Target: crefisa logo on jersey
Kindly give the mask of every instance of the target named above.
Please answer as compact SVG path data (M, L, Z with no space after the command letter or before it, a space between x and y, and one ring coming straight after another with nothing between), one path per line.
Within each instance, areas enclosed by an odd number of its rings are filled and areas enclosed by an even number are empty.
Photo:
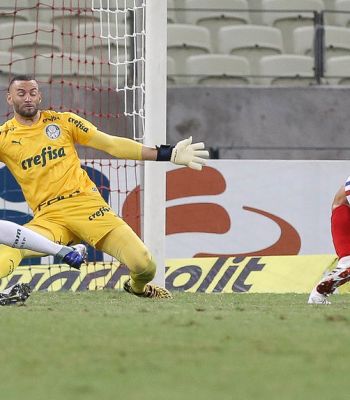
M57 139L60 135L60 129L58 125L54 124L50 124L46 126L45 130L46 134L49 138L53 140Z

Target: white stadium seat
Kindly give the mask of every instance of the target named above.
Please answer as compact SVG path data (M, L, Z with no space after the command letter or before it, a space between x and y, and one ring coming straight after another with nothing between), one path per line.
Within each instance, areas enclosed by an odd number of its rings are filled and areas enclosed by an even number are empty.
M221 27L239 24L247 24L251 21L249 19L248 4L246 0L185 0L185 6L187 10L185 14L186 22L190 24L194 24L205 27L209 30L212 40L212 45L214 52L217 48L217 38L218 32Z
M300 55L312 55L314 52L314 41L315 31L314 27L306 26L308 27L302 27L296 28L293 32L293 52Z
M24 74L28 72L27 69L26 61L21 54L10 52L0 51L0 86L7 87L11 76Z
M326 63L324 76L326 77L324 82L329 84L336 85L350 85L350 56L345 56L341 57L333 57L328 59Z
M185 24L169 24L167 28L168 38L167 46L168 54L171 57L175 60L177 73L182 74L185 72L185 63L188 56L209 53L211 52L210 34L208 30L203 27Z
M0 15L0 24L11 22L21 22L30 20L35 5L28 0L7 0L1 4Z
M211 85L220 86L249 84L251 80L249 76L250 74L249 62L243 57L228 55L209 54L211 55L202 55L189 57L186 62L186 73L191 76L190 82L196 84Z
M308 56L292 55L281 55L277 56L269 56L263 57L260 61L260 66L261 84L272 85L295 86L305 86L316 83L314 76L314 59Z
M325 26L325 56L328 58L336 56L341 56L350 55L350 29L344 27L330 26Z
M350 55L350 29L344 27L332 26L325 26L325 33L324 37L325 47L325 54L326 58L341 56ZM303 27L301 28L297 28L293 33L294 45L294 49L297 54L309 55L313 55L314 27Z
M174 9L175 9L175 4L174 0L167 0L167 22L170 23L174 23L178 22L176 12Z
M72 32L76 24L84 21L89 22L93 22L93 20L100 21L100 13L92 10L91 6L92 4L91 0L55 0L50 2L49 1L35 2L39 5L35 10L36 18L38 21L55 23L64 33ZM99 9L100 7L100 0L94 0L94 6ZM102 9L107 9L108 3L105 1L102 5Z
M93 58L92 56L75 54L71 53L67 54L63 53L49 53L38 56L35 60L34 70L36 79L42 82L50 82L51 80L59 82L62 78L65 82L69 81L78 83L87 80L92 82L98 83L101 75L101 65L100 60Z
M219 34L219 48L221 53L246 57L250 65L251 72L253 75L258 73L258 66L260 58L267 55L274 55L283 53L282 33L276 28L254 25L244 25L240 26L225 27L220 29Z
M336 25L335 20L335 15L333 11L335 11L335 6L336 0L323 0L324 6L324 11L325 9L324 16L324 23L328 25Z
M324 5L322 0L295 0L291 1L281 0L263 0L263 9L268 11L263 13L262 18L264 24L278 28L281 30L284 42L284 46L287 53L292 51L292 33L297 27L314 25L314 15L313 11L320 11L324 9ZM275 12L271 12L268 10L276 10Z
M248 4L249 13L250 23L258 25L262 24L262 11L261 13L262 7L262 0L247 0Z
M71 45L73 33L77 25L84 23L91 23L95 22L98 24L100 20L100 13L102 17L106 17L107 14L103 12L92 11L91 7L92 3L91 0L55 0L53 1L43 1L37 2L38 6L35 13L35 19L40 23L49 23L53 24L63 33L62 42L63 49L68 52L72 51ZM100 8L100 0L94 0L94 3L97 8ZM106 0L102 4L103 9L107 8Z
M334 6L334 10L338 12L334 14L334 24L346 27L350 27L350 0L336 0ZM344 11L344 13L341 12Z
M50 24L45 24L43 23L39 25L32 21L25 22L16 22L15 24L11 23L2 24L0 31L0 50L10 51L11 50L32 58L34 54L39 54L44 53L62 51L62 39L61 32L55 27Z

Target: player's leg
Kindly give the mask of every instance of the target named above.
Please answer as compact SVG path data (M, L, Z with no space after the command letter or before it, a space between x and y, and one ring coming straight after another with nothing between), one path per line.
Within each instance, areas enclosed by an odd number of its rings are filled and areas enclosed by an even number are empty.
M18 249L4 245L0 245L0 278L10 275L20 263L23 258L38 256L43 256L44 254L32 250ZM28 224L26 224L26 227L49 240L53 242L58 241L65 243L69 243L77 238L67 230L58 225L39 219L34 219ZM80 253L80 258L85 258L85 245L80 248L79 246L76 250ZM79 261L76 265L78 266L80 260L76 260L75 255L72 260L68 260L74 262ZM67 254L66 256L65 263L67 260ZM61 248L62 246L57 245Z
M337 288L350 280L350 208L345 188L341 187L335 196L332 206L331 229L334 246L339 259L336 268L334 269L318 283L312 291L308 300L309 304L331 304L326 298L333 293Z
M0 279L12 274L15 269L19 265L22 260L24 256L24 250L22 250L6 246L7 245L0 245Z
M139 295L143 297L153 297L164 298L171 297L170 293L165 289L148 283L155 277L156 266L149 251L141 240L127 224L118 216L113 211L100 195L95 193L78 196L67 199L60 207L60 212L64 221L64 226L76 235L99 250L101 250L117 259L129 268L131 278L124 288L131 293ZM52 209L59 207L58 203L55 204Z
M165 289L149 283L154 278L156 270L156 265L149 251L143 242L127 224L123 224L109 232L95 247L114 257L127 266L130 271L130 280L124 285L124 289L130 293L144 297L163 298L172 298L171 294Z
M73 234L68 229L64 228L58 224L50 223L43 219L39 218L34 220L25 226L30 230L30 232L36 233L55 245L55 248L52 247L52 253L45 252L44 256L48 254L58 257L63 262L74 268L79 269L81 265L85 260L87 252L86 247L82 244L77 244L72 246L57 244L57 242L62 243L77 243L77 237ZM23 253L25 258L41 255L42 257L43 253L34 252L31 250L27 250Z
M35 252L30 250L23 249L19 249L5 245L1 244L0 247L0 278L5 277L13 273L13 272L18 266L24 257L42 256L45 254ZM48 239L52 240L50 236L49 232L38 232L43 235Z
M79 268L83 261L86 253L86 249L85 246L81 245L76 249L55 243L42 235L28 228L6 220L0 220L0 243L14 248L31 250L38 253L57 256L59 259L75 268Z

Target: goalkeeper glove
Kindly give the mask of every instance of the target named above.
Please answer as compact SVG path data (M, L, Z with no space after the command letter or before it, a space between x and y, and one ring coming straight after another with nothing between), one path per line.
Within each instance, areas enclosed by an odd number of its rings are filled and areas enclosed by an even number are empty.
M203 142L197 143L192 143L192 137L179 142L174 146L166 145L162 145L158 148L157 161L170 161L175 164L180 165L184 165L197 170L201 170L203 165L205 165L205 159L209 157L209 152L206 150L204 150L205 146Z

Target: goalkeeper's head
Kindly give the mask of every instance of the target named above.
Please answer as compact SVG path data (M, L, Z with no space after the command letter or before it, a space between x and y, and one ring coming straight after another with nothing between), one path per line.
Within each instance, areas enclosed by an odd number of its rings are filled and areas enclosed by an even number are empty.
M7 101L9 105L13 107L14 113L19 115L23 118L27 119L31 119L37 115L39 109L39 105L41 101L41 94L39 90L37 81L31 76L27 75L19 75L12 78L9 84L7 96Z

